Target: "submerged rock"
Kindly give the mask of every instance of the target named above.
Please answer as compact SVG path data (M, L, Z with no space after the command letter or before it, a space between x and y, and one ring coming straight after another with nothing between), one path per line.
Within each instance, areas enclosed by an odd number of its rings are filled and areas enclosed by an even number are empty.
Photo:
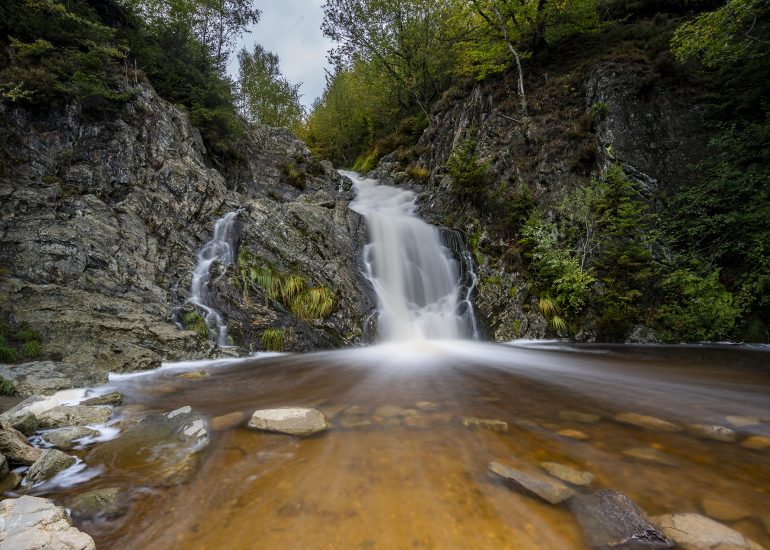
M734 503L717 496L708 495L701 498L701 505L706 515L716 520L727 521L737 521L751 516L751 511Z
M664 453L652 447L640 447L638 448L633 448L622 451L622 454L628 457L646 462L654 463L669 466L676 466L676 462L670 457Z
M677 425L655 417L643 415L635 413L623 413L615 415L614 419L618 422L635 426L653 431L662 432L676 432L681 431L681 427Z
M177 378L186 379L190 379L192 380L206 378L210 376L209 372L205 370L197 370L195 371L184 372L177 375Z
M510 482L518 488L522 489L526 492L533 494L552 504L557 504L566 500L574 496L574 491L562 483L552 478L536 473L519 471L497 462L493 462L488 465L488 469L494 473Z
M588 543L592 548L599 549L635 550L671 548L675 546L664 533L655 528L646 517L643 511L638 508L631 499L619 491L613 490L604 490L588 495L578 495L570 501L570 508L575 516Z
M298 436L307 436L327 430L329 426L328 420L318 409L295 407L286 407L284 408L258 410L254 412L248 424L250 428L271 432L275 432Z
M90 491L76 495L69 502L69 506L75 516L92 518L101 516L110 517L114 517L122 514L126 511L128 504L125 494L121 493L120 488L114 487Z
M226 414L210 418L209 424L212 430L217 431L221 431L236 426L245 420L245 414L241 410Z
M97 405L106 405L119 406L123 404L123 395L117 391L93 397L85 400L80 403L80 405L94 406Z
M581 423L592 424L596 423L600 420L600 416L596 414L573 411L560 411L559 414L560 419L569 422L577 422Z
M541 467L553 476L561 480L576 486L585 486L590 484L594 480L594 475L588 472L578 470L569 466L552 462L542 462Z
M473 417L464 417L462 420L463 426L486 429L497 432L504 432L508 431L509 426L507 422L496 419L485 419Z
M43 451L32 446L22 433L14 429L11 425L0 419L0 451L9 461L27 465L31 465L41 457Z
M684 514L663 515L655 516L650 520L678 545L685 550L764 550L762 546L748 539L738 532L731 528L704 516L693 513L682 513Z
M112 416L112 410L106 406L65 405L52 408L39 414L38 417L39 428L55 428L93 424L103 424L109 420Z
M0 501L0 547L11 549L68 550L95 550L95 544L91 537L72 526L72 522L64 508L47 499L30 496L17 497Z
M391 418L399 416L403 413L404 408L397 405L388 404L377 407L374 412L374 416L378 416L384 418Z
M164 485L174 485L188 481L195 472L198 462L197 452L208 444L209 436L204 420L189 407L184 407L165 414L152 414L144 418L137 424L123 431L118 438L95 447L87 456L87 462L94 465L105 464L141 475L144 483Z
M741 444L742 447L755 450L762 450L770 448L770 438L763 436L751 436L744 440Z
M725 416L726 421L736 427L748 427L758 425L760 424L759 418L754 416Z
M557 435L580 441L583 441L589 439L589 436L583 432L579 430L571 429L562 429L557 432Z
M691 430L698 436L700 437L717 441L732 442L737 439L737 434L729 428L720 425L698 424L690 425Z
M75 464L76 458L55 449L45 449L41 456L30 468L24 483L33 484L43 482L53 477L60 472Z
M100 435L100 431L82 426L73 426L56 429L45 433L41 436L43 440L61 449L71 449L78 445L77 440L89 437L96 437Z

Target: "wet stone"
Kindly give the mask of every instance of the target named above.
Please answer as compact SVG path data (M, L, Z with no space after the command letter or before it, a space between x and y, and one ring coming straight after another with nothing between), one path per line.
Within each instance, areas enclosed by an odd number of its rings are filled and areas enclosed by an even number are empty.
M725 521L737 521L751 516L752 512L748 509L744 508L739 505L728 501L716 495L706 495L701 500L701 506L706 515L716 520Z
M116 487L90 491L76 495L69 502L69 506L76 517L85 517L89 518L102 517L115 517L121 515L127 511L128 505L127 497Z
M419 401L415 403L415 407L420 410L425 411L433 411L439 408L437 404L433 402L429 401Z
M485 419L473 417L464 417L462 420L463 425L467 427L487 429L488 430L498 432L507 432L509 427L508 423L504 421L496 419Z
M619 491L613 490L597 491L590 495L577 495L570 502L570 509L574 514L587 542L592 548L599 549L637 550L673 548L674 545L665 534L648 521L643 511L637 507L633 501Z
M71 426L79 426L93 424L103 424L111 418L112 414L112 410L106 406L97 406L75 405L73 406L59 406L48 410L38 415L39 427L44 429L49 428L55 428Z
M366 407L359 405L353 405L343 410L343 415L348 416L361 416L366 415L369 409Z
M594 475L588 472L578 470L569 466L552 462L542 462L541 467L553 476L561 480L576 486L588 486L594 479Z
M228 414L212 417L209 422L210 428L215 431L220 431L228 429L238 425L244 421L246 417L245 413L239 411L228 413Z
M123 404L123 395L119 392L116 391L105 394L89 398L81 402L80 404L89 406L104 405L119 406Z
M41 456L43 451L32 446L23 434L4 421L0 419L0 454L3 454L9 461L22 464L30 465L37 461Z
M29 496L23 496L19 498L10 498L0 502L0 548L24 550L30 549L61 550L95 550L95 544L91 537L72 526L72 522L64 508L47 499Z
M699 424L691 425L691 429L696 436L707 439L726 442L734 442L737 438L735 431L723 426L717 425Z
M763 436L752 436L742 441L741 446L748 449L757 450L762 450L770 448L770 438Z
M390 418L394 417L399 416L403 413L404 409L400 406L388 404L376 408L374 412L374 416L378 416L384 418Z
M561 420L569 422L576 422L590 424L594 424L600 421L600 416L595 414L573 411L560 411L559 416Z
M96 430L81 426L76 426L72 427L66 427L53 430L42 434L42 439L60 449L72 449L78 445L78 440L89 437L98 437L101 433Z
M0 496L7 492L16 489L22 481L23 477L20 473L14 472L9 472L4 477L0 478Z
M177 378L193 380L206 378L210 376L209 372L205 370L198 370L196 371L191 371L178 374Z
M754 416L725 416L726 421L736 427L746 427L755 426L760 424L759 418Z
M562 483L552 478L536 473L526 473L496 462L493 462L488 465L489 470L508 481L518 488L525 492L533 494L552 504L557 504L571 498L574 494L574 491Z
M351 429L362 428L367 427L372 425L371 421L363 417L345 416L339 420L340 426L346 429Z
M75 464L76 458L55 449L46 449L35 463L31 465L25 480L25 484L36 484L47 480L53 477L60 472Z
M307 436L327 430L329 426L328 421L322 413L315 409L295 407L259 410L254 412L248 424L249 427L259 430L298 436Z
M638 448L633 448L622 451L623 455L640 461L670 466L675 466L676 462L671 457L660 451L651 447L640 447Z
M427 416L410 416L403 419L403 424L407 427L413 429L426 429L430 428L431 424L431 419Z
M655 417L643 415L635 413L623 413L615 415L614 419L618 422L635 426L649 430L659 432L676 432L681 431L682 428L677 425Z
M763 550L761 546L750 540L734 529L699 514L689 513L665 515L656 516L650 519L657 526L680 547L686 550L706 550L710 549L721 550Z
M588 435L581 431L572 429L562 429L557 432L557 435L580 441L583 441L589 439Z

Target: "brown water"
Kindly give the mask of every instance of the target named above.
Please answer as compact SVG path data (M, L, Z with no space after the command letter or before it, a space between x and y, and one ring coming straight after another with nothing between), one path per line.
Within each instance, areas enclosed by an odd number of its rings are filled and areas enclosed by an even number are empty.
M559 549L586 548L578 527L567 507L551 505L511 489L487 472L487 463L496 459L515 467L539 469L542 461L561 462L597 476L588 490L620 489L650 514L703 511L703 499L710 497L745 513L746 518L727 523L762 545L770 547L770 451L744 449L740 442L750 435L770 435L770 351L734 346L635 347L544 344L532 347L456 343L389 346L197 366L211 375L197 379L181 379L173 369L114 383L128 400L122 414L131 418L188 405L208 417L280 406L314 406L330 417L334 427L324 434L305 439L253 431L241 424L212 433L210 444L201 452L198 470L189 483L171 487L154 486L144 469L110 463L100 476L76 486L44 493L60 503L85 490L117 486L131 491L131 506L123 517L76 523L94 536L98 548L350 549ZM709 423L730 426L725 415L758 416L762 424L737 429L738 441L729 443L700 439L687 430L677 433L657 433L617 423L611 418L622 411L648 414L680 424ZM623 455L622 450L649 446L664 453L671 465L641 462ZM464 426L464 416L507 421L509 430L500 432ZM563 410L600 414L598 423L581 423L562 420ZM393 417L376 416L377 407L394 404L406 410ZM579 441L557 435L562 428L581 430L589 439ZM346 428L354 420L371 422Z

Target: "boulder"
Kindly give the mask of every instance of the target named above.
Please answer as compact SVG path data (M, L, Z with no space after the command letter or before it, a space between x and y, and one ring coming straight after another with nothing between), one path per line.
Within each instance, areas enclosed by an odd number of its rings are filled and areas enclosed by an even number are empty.
M28 397L34 395L52 395L58 391L77 387L93 385L107 382L106 375L97 375L93 373L86 373L75 365L51 361L39 361L15 365L0 366L0 375L12 382L18 394L22 397Z
M286 407L284 408L258 410L254 412L248 424L250 428L271 432L275 432L298 436L307 436L327 430L329 426L328 419L317 409L294 407Z
M150 414L138 423L122 432L118 438L104 443L91 450L86 458L88 463L94 465L103 464L131 472L140 477L145 484L168 486L187 482L196 471L198 463L198 452L208 444L209 433L203 418L188 406L163 414Z
M542 462L541 467L553 476L561 480L576 486L585 486L590 484L594 480L594 475L588 472L578 470L569 466L552 462Z
M657 432L676 432L681 431L682 428L672 423L655 417L643 415L635 413L621 413L614 416L615 421L622 423L631 425Z
M4 478L8 475L9 471L9 467L8 462L5 456L1 454L0 455L0 479Z
M125 494L116 487L90 491L76 495L69 502L69 506L75 516L80 517L92 518L97 517L115 517L125 513L129 504Z
M39 427L45 429L73 426L79 426L91 424L104 424L112 417L112 410L106 406L65 405L52 408L39 414L38 419Z
M577 495L570 501L570 509L574 514L587 542L592 548L604 550L638 550L671 548L675 546L665 534L654 527L647 518L643 511L638 508L631 499L619 491L613 490L604 490L588 495Z
M742 534L727 526L699 514L691 513L663 515L652 517L651 521L656 525L681 548L685 550L764 550L762 546L746 538Z
M76 463L77 459L58 450L54 449L45 449L38 460L30 466L25 482L30 485L42 482L47 480Z
M27 465L31 465L41 457L43 451L32 446L22 433L14 429L11 425L0 419L0 451L9 461Z
M80 405L92 406L101 405L119 406L123 404L123 395L119 392L115 391L105 394L104 394L87 399L81 402Z
M33 402L41 400L37 395L26 399L12 408L0 415L0 419L6 421L15 429L28 436L34 434L38 428L38 421L36 415L29 409L29 405Z
M17 497L0 501L0 548L19 550L95 550L95 544L91 537L72 526L72 522L64 508L47 499L30 496Z
M52 430L42 434L42 439L60 449L71 449L78 445L77 441L87 437L96 437L100 435L100 431L82 426L72 426Z
M552 504L557 504L569 499L575 495L574 491L562 483L552 478L533 472L523 472L497 462L493 462L488 465L488 469L509 482L519 489L531 494L533 494Z

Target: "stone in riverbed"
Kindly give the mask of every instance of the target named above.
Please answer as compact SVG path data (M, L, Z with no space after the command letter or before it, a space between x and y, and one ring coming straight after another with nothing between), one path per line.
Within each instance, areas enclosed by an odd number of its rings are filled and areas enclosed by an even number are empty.
M236 426L245 420L245 414L241 410L226 414L214 417L210 419L209 424L210 428L215 431L221 431Z
M633 448L622 451L622 454L628 457L646 462L654 463L669 466L676 466L676 462L666 454L652 447L641 447L637 448Z
M126 512L128 504L125 494L121 493L119 488L113 487L90 491L76 495L69 502L69 506L75 516L91 518L100 517L116 517Z
M464 417L462 420L463 425L467 427L481 428L497 432L504 432L508 431L508 423L504 421L496 419L485 419L473 417Z
M39 427L44 429L86 425L91 424L103 424L109 420L112 415L112 411L108 406L62 405L45 411L38 415L38 419Z
M557 504L566 500L574 496L574 491L562 483L552 478L535 473L519 471L497 462L493 462L488 465L488 469L499 476L510 482L518 488L535 495L552 504Z
M594 475L588 472L578 470L569 466L552 462L542 462L541 467L553 476L561 480L576 486L585 486L590 484L594 480Z
M80 403L80 405L92 406L99 405L104 405L119 406L123 404L123 395L119 392L116 391L93 397L85 400Z
M600 420L600 416L595 414L590 413L586 413L574 411L560 411L559 414L560 419L569 422L577 422L581 423L592 424L596 423Z
M615 421L622 423L631 425L657 432L676 432L681 431L681 427L677 425L655 417L643 415L635 413L622 413L614 416Z
M674 545L665 534L654 527L647 519L643 511L638 508L631 499L619 491L613 490L602 490L589 495L577 495L570 501L570 509L575 516L587 541L592 548L601 549L636 550L674 548Z
M748 539L737 531L716 521L699 514L692 513L652 516L651 521L656 525L669 537L684 550L764 550L762 546Z
M741 444L742 447L755 450L762 450L770 448L770 438L763 436L751 436L744 440Z
M35 433L38 428L38 421L36 415L30 410L30 406L35 403L44 399L43 397L35 395L27 398L10 409L0 414L0 419L7 421L11 426L25 435L29 436Z
M700 437L717 441L730 442L734 442L737 438L735 431L723 426L718 425L700 424L694 424L689 427L695 434Z
M7 422L0 420L0 451L9 461L23 464L30 465L37 461L41 456L43 451L32 446L21 432L17 431Z
M73 426L55 429L41 435L42 439L60 449L71 449L78 445L78 440L88 437L96 437L100 435L100 431L81 426Z
M579 430L571 429L562 429L557 432L557 435L580 441L583 441L589 439L589 436L583 432Z
M55 449L45 449L38 460L29 467L25 481L26 484L33 484L42 482L47 480L76 463L76 458Z
M725 416L726 421L736 427L746 427L758 425L760 424L759 418L754 416Z
M321 412L315 409L296 407L286 407L284 408L258 410L254 412L248 424L252 428L264 431L275 432L298 436L307 436L327 430L329 426L328 420Z
M404 410L403 408L397 405L387 404L376 408L373 414L374 416L378 416L384 418L390 418L400 416Z
M29 496L0 501L0 548L19 550L95 550L95 544L91 537L72 526L72 522L64 508L47 499Z
M708 495L701 498L701 505L706 515L716 520L725 521L737 521L752 516L752 511L717 496Z

